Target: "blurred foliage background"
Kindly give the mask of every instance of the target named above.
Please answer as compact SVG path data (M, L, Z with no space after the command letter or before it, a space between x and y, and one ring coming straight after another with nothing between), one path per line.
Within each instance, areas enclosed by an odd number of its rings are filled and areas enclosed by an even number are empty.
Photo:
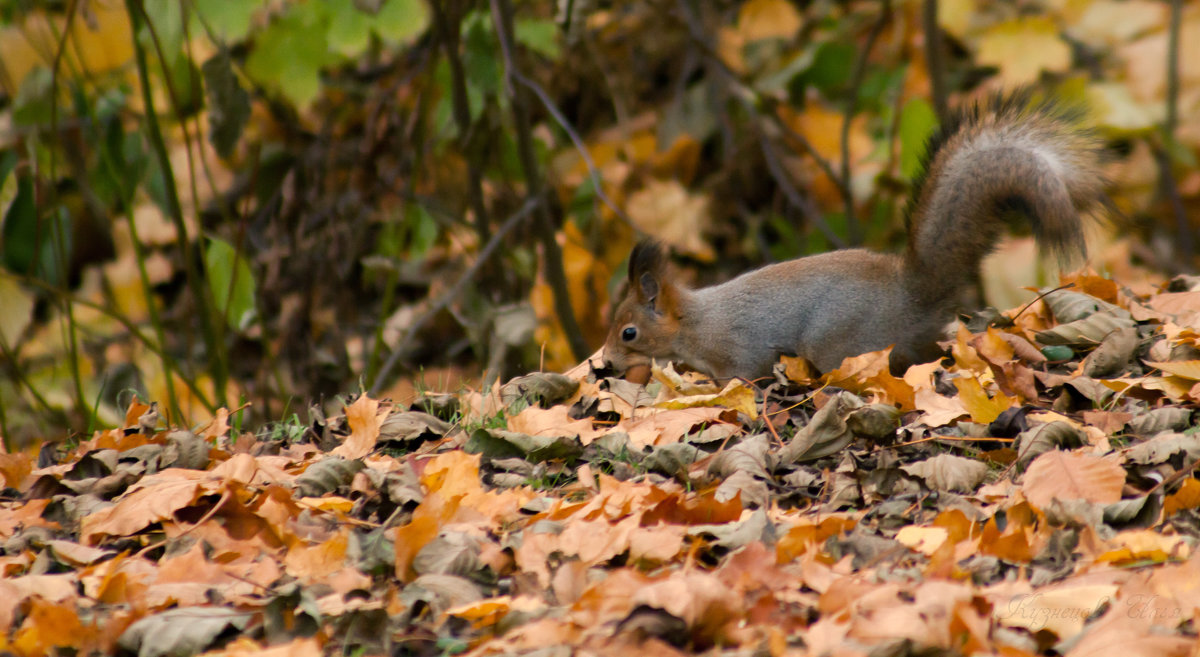
M362 388L403 401L423 389L477 385L535 368L562 369L599 347L629 249L640 235L668 242L693 283L712 283L762 263L857 244L892 250L903 244L903 208L928 135L948 108L993 91L1026 84L1086 104L1113 151L1113 196L1127 219L1100 241L1092 266L1128 285L1153 285L1154 274L1194 270L1200 179L1200 6L1154 0L927 1L637 0L632 2L496 0L13 0L0 7L0 343L5 374L0 383L0 433L9 449L70 428L80 432L115 423L132 395L157 401L172 423L201 422L226 407L238 422L320 413L320 402ZM1047 277L1026 243L1017 240L988 267L987 286L1009 292Z

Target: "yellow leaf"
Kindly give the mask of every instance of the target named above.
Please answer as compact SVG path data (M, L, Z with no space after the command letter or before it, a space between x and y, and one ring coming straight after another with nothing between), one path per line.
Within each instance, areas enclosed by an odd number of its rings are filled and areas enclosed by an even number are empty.
M476 601L455 607L448 610L445 614L472 621L475 627L480 628L493 625L509 612L512 600L510 596L500 596L500 597Z
M962 402L974 421L979 423L986 424L995 420L999 414L1013 405L1013 400L1001 392L997 392L994 398L989 398L977 379L973 377L961 377L953 380L954 385L959 391Z
M305 497L298 500L298 504L314 509L324 511L334 511L344 513L349 512L353 507L354 501L343 497L333 496L327 497Z
M971 24L972 19L979 10L976 0L960 0L953 2L942 2L937 4L937 21L939 26L948 33L960 41L964 39Z
M1126 563L1136 561L1164 562L1172 558L1186 558L1190 551L1188 546L1179 535L1167 536L1152 530L1132 530L1119 533L1115 540L1120 547L1097 556L1097 562Z
M1200 381L1200 360L1156 362L1147 361L1148 364L1169 374L1195 381Z
M774 38L788 39L795 35L802 25L801 17L791 2L784 0L750 0L741 7L738 18L738 31L745 41L750 42L761 39Z
M1188 478L1182 485L1179 490L1172 494L1167 496L1164 502L1163 512L1165 516L1169 516L1180 510L1189 509L1200 507L1200 480L1193 478Z
M949 532L946 528L938 527L928 527L906 526L897 533L895 539L902 544L926 555L934 555L949 538Z
M981 39L977 57L978 64L996 66L1002 79L1008 86L1035 82L1042 71L1059 72L1067 70L1071 63L1071 49L1061 36L1052 18L1040 16L1026 16L993 26Z
M701 407L723 406L744 413L752 419L757 419L757 408L754 391L743 381L735 379L730 381L720 393L693 395L676 398L654 404L656 408L679 409Z

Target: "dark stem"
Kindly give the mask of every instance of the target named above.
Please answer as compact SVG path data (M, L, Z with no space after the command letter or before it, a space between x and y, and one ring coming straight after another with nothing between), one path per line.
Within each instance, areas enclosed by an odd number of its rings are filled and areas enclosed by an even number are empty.
M507 89L511 98L513 119L515 123L518 152L530 197L539 200L537 209L538 227L537 233L542 245L545 277L552 290L556 312L575 359L581 361L590 354L571 304L561 250L556 239L557 227L549 205L542 200L545 192L534 148L530 116L525 87L516 86L515 76L519 76L513 51L513 12L510 0L491 0L491 9L505 65Z

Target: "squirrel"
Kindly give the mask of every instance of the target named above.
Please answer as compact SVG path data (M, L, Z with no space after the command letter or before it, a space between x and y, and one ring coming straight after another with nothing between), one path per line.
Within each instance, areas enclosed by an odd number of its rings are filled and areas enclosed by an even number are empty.
M843 249L766 266L711 287L691 290L677 282L668 268L663 246L646 240L636 245L629 258L627 295L616 308L604 351L606 364L633 381L632 368L645 383L651 358L676 361L717 379L769 377L780 355L804 357L823 373L838 367L844 358L891 347L889 370L899 376L912 364L935 360L943 354L937 344L961 294L978 281L981 261L999 241L1006 217L1015 211L1029 219L1041 252L1056 255L1062 266L1087 255L1081 216L1095 216L1098 205L1109 206L1101 166L1105 149L1096 134L1082 126L1082 109L1048 100L1034 102L1028 89L963 107L930 138L905 214L909 240L904 254L885 254L862 249Z

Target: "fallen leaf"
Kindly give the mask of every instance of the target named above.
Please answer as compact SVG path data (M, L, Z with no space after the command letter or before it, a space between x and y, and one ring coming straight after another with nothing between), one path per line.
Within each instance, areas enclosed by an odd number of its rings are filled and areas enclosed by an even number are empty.
M1041 455L1031 463L1025 473L1022 490L1031 503L1040 508L1045 508L1055 499L1081 499L1096 503L1106 504L1119 501L1125 481L1125 470L1115 461L1089 455L1054 450Z

